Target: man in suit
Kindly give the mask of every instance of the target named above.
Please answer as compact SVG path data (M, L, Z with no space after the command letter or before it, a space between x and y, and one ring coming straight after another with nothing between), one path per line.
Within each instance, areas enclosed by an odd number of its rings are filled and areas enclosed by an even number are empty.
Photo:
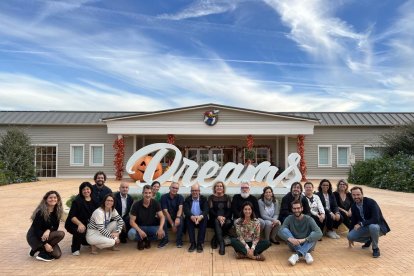
M201 195L200 194L200 188L198 184L194 184L191 188L191 195L186 198L184 203L184 207L185 219L187 226L190 242L191 244L188 250L190 253L197 249L198 254L199 253L203 252L203 246L205 238L207 225L208 215L208 205L207 198ZM195 229L197 226L199 228L197 240L197 244L195 237Z
M354 241L364 243L362 249L369 248L372 242L373 257L377 259L380 255L380 251L378 245L379 237L388 233L390 229L382 214L381 210L375 200L367 197L363 197L363 191L361 187L356 186L351 189L351 192L354 203L351 208L352 213L351 222L352 229L347 236L351 247Z
M120 191L115 193L115 198L116 204L115 208L124 221L124 226L120 235L120 239L121 243L126 243L127 241L127 234L130 228L131 228L130 223L130 219L129 215L131 207L133 203L133 198L128 194L129 190L129 184L125 182L121 182L119 189L119 190Z

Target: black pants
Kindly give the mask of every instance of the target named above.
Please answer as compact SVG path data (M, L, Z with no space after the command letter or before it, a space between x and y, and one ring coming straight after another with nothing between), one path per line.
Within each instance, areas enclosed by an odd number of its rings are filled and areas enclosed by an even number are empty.
M342 214L340 220L338 221L333 220L330 214L330 211L326 209L325 210L325 224L328 231L332 231L335 227L336 230L342 222Z
M340 211L341 217L342 217L342 221L350 231L352 227L351 223L351 219L352 218L348 217L347 213L346 213L342 211Z
M319 217L312 215L311 216L314 220L318 226L321 230L322 234L323 232L323 231L325 224L326 218L321 222L320 223Z
M86 229L84 233L80 233L77 231L77 227L69 227L65 229L71 234L72 234L72 240L71 249L72 253L76 251L79 251L81 247L81 245L89 245L86 240Z
M221 225L219 221L216 218L214 221L214 229L216 238L218 243L224 242L223 241L223 236L227 234L228 230L232 227L232 223L230 219L226 219L223 225Z
M52 231L54 232L50 232L49 237L47 241L48 244L52 246L53 250L52 252L48 252L50 255L56 259L60 258L62 254L61 250L58 244L64 237L65 236L65 232L61 231ZM44 242L36 236L34 231L31 227L28 232L26 237L28 243L34 252L35 251L46 252L45 248L44 247Z

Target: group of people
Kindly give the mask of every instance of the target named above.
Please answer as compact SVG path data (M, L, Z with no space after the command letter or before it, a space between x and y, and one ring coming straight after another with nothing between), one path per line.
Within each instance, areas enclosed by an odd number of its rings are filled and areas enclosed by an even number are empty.
M126 243L128 239L137 242L137 250L151 249L151 242L158 241L157 248L164 248L169 242L168 228L175 233L176 238L175 243L177 248L183 248L183 235L185 228L188 233L190 244L188 252L203 252L207 226L214 229L214 236L211 241L211 247L218 250L220 256L225 254L225 237L229 236L237 259L247 258L259 261L265 261L263 253L272 243L279 244L281 240L285 241L293 253L288 260L293 266L303 257L308 265L314 261L310 253L321 238L326 227L326 235L331 238L340 238L335 230L343 222L349 229L348 238L350 247L355 241L364 243L363 248L369 248L372 243L373 257L379 257L378 238L390 231L378 205L374 200L363 196L362 187L353 187L349 193L347 183L343 180L339 181L335 193L329 180L324 179L320 182L317 193L313 192L314 188L312 182L306 182L303 189L299 182L292 183L290 192L283 197L280 207L271 187L265 187L259 199L250 193L250 182L240 183L240 193L231 197L226 194L224 182L214 182L212 194L208 198L200 194L200 188L198 184L191 186L191 194L185 198L179 192L179 183L171 182L168 193L161 195L159 191L161 184L156 181L143 187L141 200L135 202L129 193L129 184L122 181L118 192L113 194L111 189L105 185L106 174L98 171L94 176L95 184L84 182L79 186L79 193L73 201L64 227L72 236L71 252L75 256L79 256L81 245L90 246L91 254L98 254L99 249L107 248L117 251L119 243ZM48 261L60 258L61 252L58 243L65 237L65 232L58 229L63 210L61 198L57 191L48 191L32 215L32 224L27 234L27 240L31 248L29 256L36 256L37 260ZM196 227L199 231L196 237Z

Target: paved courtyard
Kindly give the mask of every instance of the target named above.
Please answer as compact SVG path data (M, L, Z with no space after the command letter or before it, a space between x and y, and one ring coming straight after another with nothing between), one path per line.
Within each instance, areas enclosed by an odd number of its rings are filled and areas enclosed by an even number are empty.
M67 234L61 244L63 255L61 259L48 263L39 261L28 256L29 248L25 236L30 224L30 215L47 190L57 190L65 200L71 195L77 193L78 187L82 180L70 180L54 179L31 183L17 184L0 187L0 208L2 212L0 228L0 275L114 275L283 275L358 275L388 275L414 274L414 194L407 194L364 187L365 195L378 201L392 231L380 240L381 257L373 260L370 250L362 250L359 244L349 250L345 232L341 234L341 239L335 240L325 238L317 246L316 250L313 254L315 261L312 265L307 265L302 261L293 267L288 264L287 259L290 255L286 245L273 245L264 254L267 259L263 262L247 260L235 260L232 247L226 247L226 256L221 256L206 243L204 253L187 253L188 242L179 250L171 243L164 249L153 248L142 251L136 250L136 244L131 242L121 245L121 251L117 252L103 250L96 256L89 254L89 248L82 247L81 256L72 256L70 251L71 235ZM108 184L114 191L118 190L119 182L108 180ZM61 229L65 229L61 223Z

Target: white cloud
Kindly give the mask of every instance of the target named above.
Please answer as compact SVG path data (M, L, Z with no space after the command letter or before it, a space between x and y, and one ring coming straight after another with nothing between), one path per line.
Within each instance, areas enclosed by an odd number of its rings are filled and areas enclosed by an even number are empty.
M198 0L193 3L180 12L173 14L162 14L157 17L161 19L180 20L191 18L194 18L223 13L235 10L239 1L231 0Z

